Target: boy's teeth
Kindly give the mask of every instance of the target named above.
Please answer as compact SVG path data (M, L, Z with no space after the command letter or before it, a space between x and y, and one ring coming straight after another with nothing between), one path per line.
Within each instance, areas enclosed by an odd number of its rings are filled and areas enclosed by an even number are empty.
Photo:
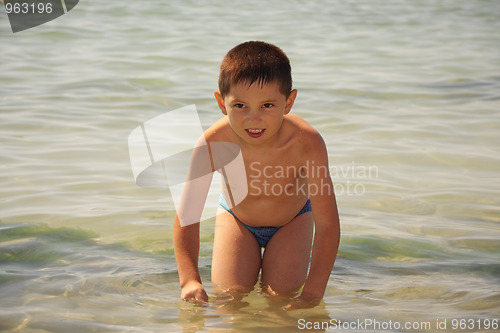
M249 129L247 130L251 133L255 133L254 134L262 132L262 129Z

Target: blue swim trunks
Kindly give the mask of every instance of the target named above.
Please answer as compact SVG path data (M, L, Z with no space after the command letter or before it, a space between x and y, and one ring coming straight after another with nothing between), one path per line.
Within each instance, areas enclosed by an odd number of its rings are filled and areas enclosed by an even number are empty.
M265 248L267 244L276 231L277 231L282 227L276 227L272 226L268 227L267 226L261 227L256 227L250 226L242 222L232 211L229 207L223 195L221 193L219 201L219 206L221 207L233 215L235 219L248 229L252 233L256 239L260 247L264 247ZM311 206L309 198L303 207L295 217L307 212L311 211Z

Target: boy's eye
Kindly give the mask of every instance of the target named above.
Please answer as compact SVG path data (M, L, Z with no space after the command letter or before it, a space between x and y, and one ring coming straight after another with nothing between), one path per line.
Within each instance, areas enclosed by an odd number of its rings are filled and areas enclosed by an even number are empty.
M272 103L265 103L264 105L263 103L263 108L270 108L274 106Z
M244 108L244 105L241 103L237 103L233 105L235 106L233 107L238 108Z

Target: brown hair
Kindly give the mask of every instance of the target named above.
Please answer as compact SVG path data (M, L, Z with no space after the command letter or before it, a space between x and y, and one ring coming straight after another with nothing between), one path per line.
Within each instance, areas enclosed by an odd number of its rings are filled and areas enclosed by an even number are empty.
M288 58L282 50L276 46L271 44L259 41L250 41L238 45L231 49L224 58L221 64L218 84L220 93L224 97L230 90L231 85L247 81L250 85L257 81L260 85L273 82L278 82L280 91L283 95L288 96L292 89L291 65Z

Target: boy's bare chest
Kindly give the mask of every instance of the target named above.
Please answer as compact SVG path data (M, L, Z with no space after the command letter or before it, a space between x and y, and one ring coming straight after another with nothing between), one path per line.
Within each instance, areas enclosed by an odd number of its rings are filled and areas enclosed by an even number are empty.
M262 194L267 195L281 195L284 193L294 193L293 189L299 186L305 181L305 172L303 164L299 156L294 153L289 152L285 155L278 152L272 155L254 156L244 156L245 166L248 185L250 195L257 195Z

